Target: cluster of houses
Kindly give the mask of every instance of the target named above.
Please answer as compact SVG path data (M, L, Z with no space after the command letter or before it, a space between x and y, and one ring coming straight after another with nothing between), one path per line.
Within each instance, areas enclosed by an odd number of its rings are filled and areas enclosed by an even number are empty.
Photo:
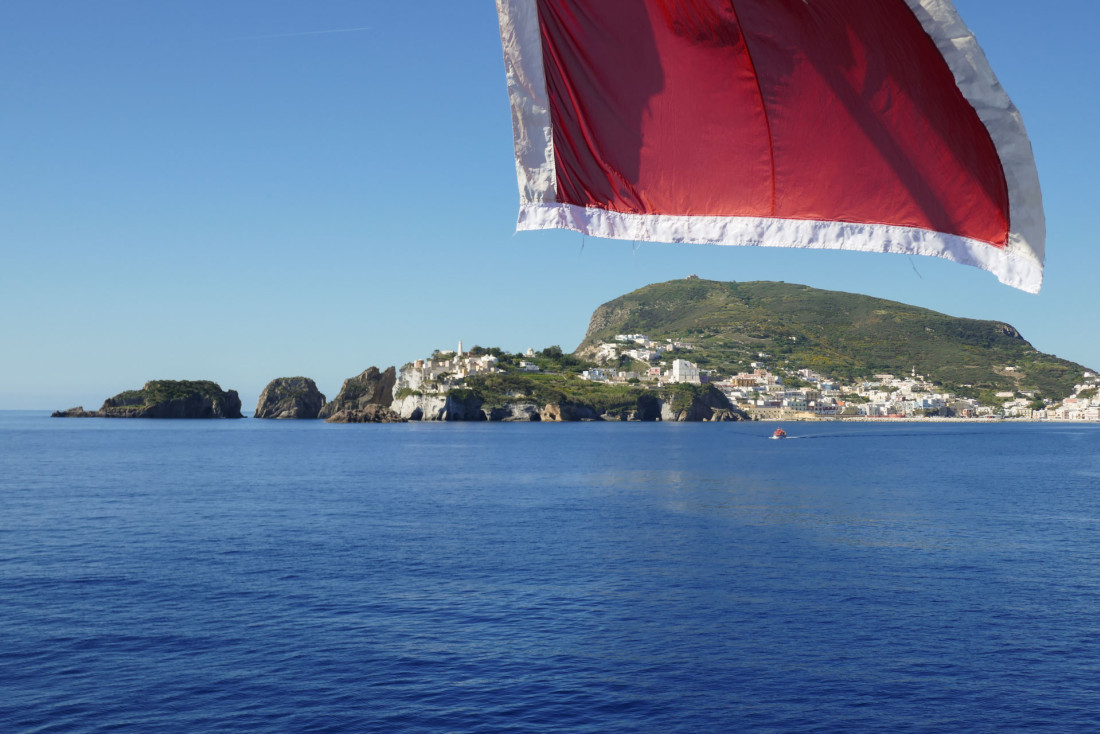
M403 366L398 373L395 390L407 389L421 392L429 382L432 389L428 392L443 391L461 384L466 378L473 375L505 372L500 366L500 359L496 356L487 353L472 355L463 350L463 342L459 340L457 351L447 351L435 350L430 358L416 360ZM529 348L525 354L526 359L518 360L518 370L525 372L538 372L540 367L528 360L535 356L534 350Z
M995 396L1004 402L996 406L981 405L978 401L935 390L935 386L913 370L909 376L882 374L857 384L843 384L808 369L797 370L797 388L784 384L783 376L770 372L762 361L752 363L749 371L723 378L686 359L671 355L691 351L694 346L675 340L654 341L641 334L617 334L615 342L600 344L596 354L597 362L618 364L624 355L643 365L638 370L596 366L581 373L582 380L615 383L649 383L656 387L672 384L712 384L723 392L730 402L750 415L763 420L789 420L803 418L919 418L937 416L967 418L996 417L1068 421L1100 421L1100 376L1087 371L1072 396L1059 403L1038 400L1034 393L1001 392ZM460 340L457 352L434 352L431 357L404 365L398 377L397 388L420 390L427 383L434 383L434 389L442 390L459 384L470 375L501 372L500 360L491 354L471 355L465 353ZM530 348L512 368L537 373L540 368L530 360L536 353Z
M654 366L641 371L631 370L622 370L604 367L594 368L582 372L581 378L589 381L608 382L627 382L634 381L655 383L661 385L676 383L701 384L704 380L699 366L685 359L673 359L666 371L660 366Z
M1004 403L996 406L982 405L979 401L939 391L914 370L909 376L875 375L873 379L852 385L844 385L807 369L798 370L799 382L809 385L795 388L785 386L782 376L769 372L763 363L753 363L749 372L721 378L682 358L675 358L641 371L602 367L584 371L583 379L608 382L647 381L661 385L679 383L699 384L709 382L719 388L733 404L755 417L774 420L818 417L909 418L938 416L967 418L998 417L1061 421L1084 420L1100 421L1100 376L1090 372L1084 373L1084 382L1076 387L1074 395L1058 404L1038 401L1035 392L1002 392L995 396ZM693 350L692 345L670 340L655 342L640 334L623 334L597 348L596 358L600 363L615 362L625 355L642 362L656 362L669 353Z
M615 336L614 342L599 344L594 358L596 362L602 364L615 361L624 356L628 357L641 362L651 362L659 360L670 352L689 351L693 349L692 345L670 339L663 341L650 340L645 334L620 334Z
M402 367L398 376L397 389L421 390L428 383L435 383L443 388L457 384L471 375L498 372L502 370L498 367L499 359L493 355L487 354L472 356L464 352L462 342L459 340L457 352L443 352L436 350L428 359L419 359Z
M1049 407L1044 412L1043 418L1064 421L1084 420L1089 421L1100 421L1100 375L1090 372L1086 372L1082 383L1075 386L1074 395L1062 401L1060 405Z
M935 416L980 417L986 409L976 401L937 391L932 384L914 373L907 377L880 374L858 384L845 385L807 369L799 370L797 375L807 386L792 388L785 386L782 377L771 373L761 365L754 363L754 370L715 383L733 403L761 419L786 419L804 417L910 418Z

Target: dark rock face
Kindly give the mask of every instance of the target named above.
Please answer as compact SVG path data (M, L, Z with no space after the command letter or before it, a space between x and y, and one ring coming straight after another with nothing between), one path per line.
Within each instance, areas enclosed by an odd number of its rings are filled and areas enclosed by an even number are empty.
M369 405L378 405L389 408L393 402L393 389L396 382L396 369L392 366L381 373L376 366L372 366L359 375L345 380L338 395L320 410L319 417L327 420L342 411L356 411L364 409Z
M325 420L329 423L403 423L408 421L388 407L376 404L369 404L361 408L340 410Z
M639 397L634 419L639 421L650 422L659 420L661 416L661 403L657 396L650 394L644 394Z
M687 421L703 421L710 420L716 411L730 412L732 407L726 398L718 391L709 391L696 397L685 412L687 414L681 419Z
M540 420L551 422L597 421L602 419L595 409L587 405L562 402L563 403L547 404L540 412Z
M79 408L55 412L53 417L166 418L206 419L213 418L242 418L240 398L235 390L224 391L215 383L208 381L189 381L157 380L148 382L139 390L126 391L106 400L98 411L91 413Z
M451 421L484 421L488 419L483 409L483 400L473 392L459 391L451 391L446 397L445 416L444 420Z
M625 409L608 412L601 415L600 420L607 421L653 422L661 420L662 415L661 411L662 403L656 395L647 393L639 396L635 409Z
M482 408L480 402L472 403L468 397L466 405L450 403L450 420L483 420L509 422L534 422L623 421L661 421L662 401L654 394L646 393L639 396L636 407L612 410L601 414L596 408L582 403L572 402L549 403L541 408L531 403L517 402L486 410Z
M690 422L746 420L747 416L738 409L733 407L723 393L712 386L706 386L695 394L688 405L678 408L673 405L675 401L666 402L661 409L661 419L668 421Z
M261 394L254 414L254 418L273 419L317 419L325 403L325 396L320 392L312 379L301 377L289 377L272 380Z
M195 393L179 398L153 404L112 406L104 405L99 412L107 417L172 418L182 419L241 418L241 401L235 391L228 391L223 399L212 396Z
M488 420L496 422L537 422L541 420L538 409L534 404L528 403L517 403L495 408L489 410Z

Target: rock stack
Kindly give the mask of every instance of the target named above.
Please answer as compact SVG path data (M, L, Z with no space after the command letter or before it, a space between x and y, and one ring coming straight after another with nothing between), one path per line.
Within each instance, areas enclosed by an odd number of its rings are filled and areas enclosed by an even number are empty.
M254 414L254 418L271 419L317 419L326 403L325 396L320 392L312 379L303 377L283 377L270 381L261 394Z

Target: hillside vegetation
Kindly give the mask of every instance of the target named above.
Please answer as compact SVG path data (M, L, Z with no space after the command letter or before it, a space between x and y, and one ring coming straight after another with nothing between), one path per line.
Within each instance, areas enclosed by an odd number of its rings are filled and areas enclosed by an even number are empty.
M848 382L880 373L907 374L913 369L952 392L988 400L995 391L1036 391L1045 396L1059 398L1069 395L1086 370L1084 366L1037 351L1010 324L961 318L882 299L779 282L728 283L691 278L647 286L602 305L594 312L587 334L575 353L582 358L592 357L597 345L623 333L643 333L655 340L680 339L697 347L683 357L724 375L746 370L756 360L780 370L813 369L824 375Z

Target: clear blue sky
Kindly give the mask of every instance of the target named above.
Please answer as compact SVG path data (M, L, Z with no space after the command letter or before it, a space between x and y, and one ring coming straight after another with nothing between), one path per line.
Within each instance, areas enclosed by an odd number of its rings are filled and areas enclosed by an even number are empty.
M956 6L978 36L996 72L1024 116L1036 153L1049 223L1044 291L1038 297L1010 289L985 272L934 259L854 253L627 243L589 239L563 232L513 234L517 203L509 112L495 9L490 0L404 2L245 0L4 0L0 13L0 409L98 407L104 398L153 378L212 379L240 392L247 411L271 377L312 376L330 398L344 379L371 365L399 364L458 342L520 348L579 344L593 308L636 287L693 274L716 280L778 280L890 298L956 315L1008 321L1038 348L1100 369L1100 258L1096 244L1100 55L1100 1L957 0Z

